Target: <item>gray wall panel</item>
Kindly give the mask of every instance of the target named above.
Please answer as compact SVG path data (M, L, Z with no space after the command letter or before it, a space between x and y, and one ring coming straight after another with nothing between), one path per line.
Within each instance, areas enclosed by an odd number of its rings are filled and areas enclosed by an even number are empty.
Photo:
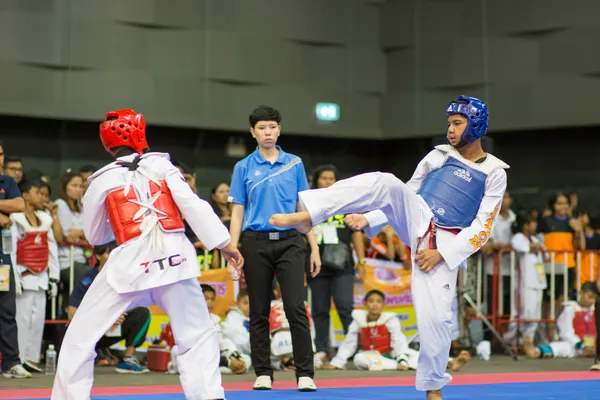
M591 0L386 0L107 0L103 1L81 0L9 1L0 3L0 113L75 119L96 119L109 109L132 106L160 124L222 130L246 129L247 114L258 104L272 104L283 111L286 131L299 134L373 138L423 137L440 134L444 129L443 111L448 101L460 94L480 96L489 103L494 120L491 130L514 130L570 124L587 125L600 123L600 114L594 111L600 76L600 2ZM329 124L317 123L314 110L317 102L331 102L341 104L341 121ZM582 111L565 116L559 114L566 106Z

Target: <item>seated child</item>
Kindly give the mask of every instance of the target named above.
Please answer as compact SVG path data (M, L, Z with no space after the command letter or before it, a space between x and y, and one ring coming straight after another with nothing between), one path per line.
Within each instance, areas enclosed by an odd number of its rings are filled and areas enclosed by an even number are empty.
M275 280L275 287L273 291L275 299L271 303L271 307L269 319L271 342L271 363L274 370L291 371L295 370L293 355L292 340L289 322L285 314L283 303L281 296L281 290L279 284ZM308 305L305 301L305 305L310 327L312 340L313 354L316 351L314 343L315 332L313 322ZM319 364L316 356L315 358L315 365Z
M232 307L228 312L225 319L221 324L224 335L230 338L242 354L250 354L250 347L249 324L249 299L247 291L242 290L238 293L237 302L237 306Z
M365 295L364 302L366 310L354 310L352 314L353 320L349 327L344 341L340 347L337 354L328 365L322 368L327 369L343 369L347 361L359 347L359 351L352 360L358 369L377 370L406 370L416 368L418 357L418 351L409 348L407 340L402 331L399 319L395 313L383 311L386 296L378 290L371 290Z
M578 303L574 301L567 301L557 321L557 327L561 341L552 342L548 345L535 347L531 337L524 337L523 342L524 350L527 356L531 358L553 358L595 357L596 353L596 339L597 335L595 323L594 307L598 294L598 288L594 282L587 282L582 285L580 301Z
M399 319L394 312L383 312L385 301L385 295L377 290L371 290L365 295L364 302L366 310L353 310L353 320L349 328L344 341L330 364L322 369L343 369L348 359L359 349L359 351L352 360L358 369L373 370L401 370L416 369L419 352L408 347L408 342L402 331ZM451 359L448 366L456 371L469 360L469 352L463 351L457 358Z
M250 357L239 353L237 348L231 339L224 335L221 328L220 323L221 318L217 315L213 314L216 298L216 292L213 287L207 284L201 284L208 309L210 313L219 337L219 345L221 353L220 365L221 373L226 374L234 373L239 374L245 373L251 366L251 361ZM170 324L168 324L161 334L161 339L165 341L171 348L171 360L168 366L168 372L173 374L178 372L177 360L178 352L177 347L175 343Z

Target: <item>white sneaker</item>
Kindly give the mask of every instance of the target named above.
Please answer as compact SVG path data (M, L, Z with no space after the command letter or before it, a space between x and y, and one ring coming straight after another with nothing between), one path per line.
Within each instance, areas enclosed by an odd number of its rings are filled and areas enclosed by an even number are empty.
M300 377L298 380L298 390L304 392L313 392L317 390L317 388L312 378L308 377Z
M254 390L271 390L272 386L272 380L270 376L262 375L263 376L258 376L253 387Z
M4 378L17 378L15 379L31 378L32 374L25 370L25 368L20 364L18 364L14 366L8 371L3 373Z
M593 365L591 366L590 370L595 371L600 371L600 360L596 360L598 361Z

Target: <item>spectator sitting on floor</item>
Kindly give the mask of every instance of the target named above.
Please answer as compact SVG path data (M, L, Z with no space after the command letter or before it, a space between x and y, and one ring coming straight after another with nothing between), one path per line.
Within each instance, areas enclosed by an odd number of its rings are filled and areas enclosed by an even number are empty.
M385 295L381 291L371 290L364 296L364 303L366 310L353 310L353 320L344 341L330 364L322 367L324 369L343 369L348 359L354 354L353 362L358 369L371 370L398 370L405 371L409 369L416 369L419 352L408 347L408 342L402 331L401 324L395 313L391 312L384 312L385 302ZM447 367L456 372L469 361L471 355L466 351L461 351L458 357L449 359Z
M96 346L96 366L116 365L116 373L131 373L140 374L149 372L148 368L142 367L134 355L136 348L144 343L151 320L151 313L147 307L136 307L123 314L100 340ZM68 308L68 319L72 320L87 291L108 260L110 252L116 247L116 241L103 245L94 247L94 256L97 260L97 267L89 270L75 285L70 298L70 304ZM115 362L114 357L110 352L109 347L125 339L127 347L120 362Z
M557 321L557 326L561 340L552 342L548 345L535 347L531 337L524 337L523 340L524 351L529 358L564 358L587 357L596 357L596 343L597 335L595 323L595 305L598 295L599 290L595 282L587 282L582 285L579 302L571 301L567 301Z
M245 354L250 354L249 318L249 297L247 291L241 290L238 294L237 301L237 305L229 310L224 321L220 324L223 330L223 333L233 341L241 352Z
M223 333L220 323L222 318L213 313L217 297L215 289L211 286L207 284L201 284L207 307L218 334L218 339L220 351L220 370L222 374L232 374L230 373L241 374L247 372L251 365L251 358L247 355L238 353L238 349L232 340ZM177 360L178 354L178 349L176 345L170 324L169 324L163 330L161 337L171 348L171 360L168 365L168 372L172 374L179 373Z

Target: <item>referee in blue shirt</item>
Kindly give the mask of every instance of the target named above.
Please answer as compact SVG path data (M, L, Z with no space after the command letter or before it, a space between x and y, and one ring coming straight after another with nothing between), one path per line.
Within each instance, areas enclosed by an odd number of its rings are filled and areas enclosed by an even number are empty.
M273 378L273 371L270 358L269 314L273 290L273 279L275 274L281 287L285 313L290 324L293 347L293 355L299 391L315 391L316 387L313 381L314 373L312 341L304 303L305 297L304 281L306 250L305 238L298 232L292 229L280 229L268 223L269 218L276 213L295 212L298 208L298 192L309 189L304 167L301 158L283 151L276 143L280 133L281 114L272 107L260 106L249 115L250 131L258 144L256 151L237 163L234 169L228 200L233 203L230 230L233 247L241 243L241 251L245 259L244 272L250 303L250 336L252 361L257 377L254 390L271 390ZM314 235L311 231L306 237L311 249L311 275L316 276L319 272L321 264L318 247Z

